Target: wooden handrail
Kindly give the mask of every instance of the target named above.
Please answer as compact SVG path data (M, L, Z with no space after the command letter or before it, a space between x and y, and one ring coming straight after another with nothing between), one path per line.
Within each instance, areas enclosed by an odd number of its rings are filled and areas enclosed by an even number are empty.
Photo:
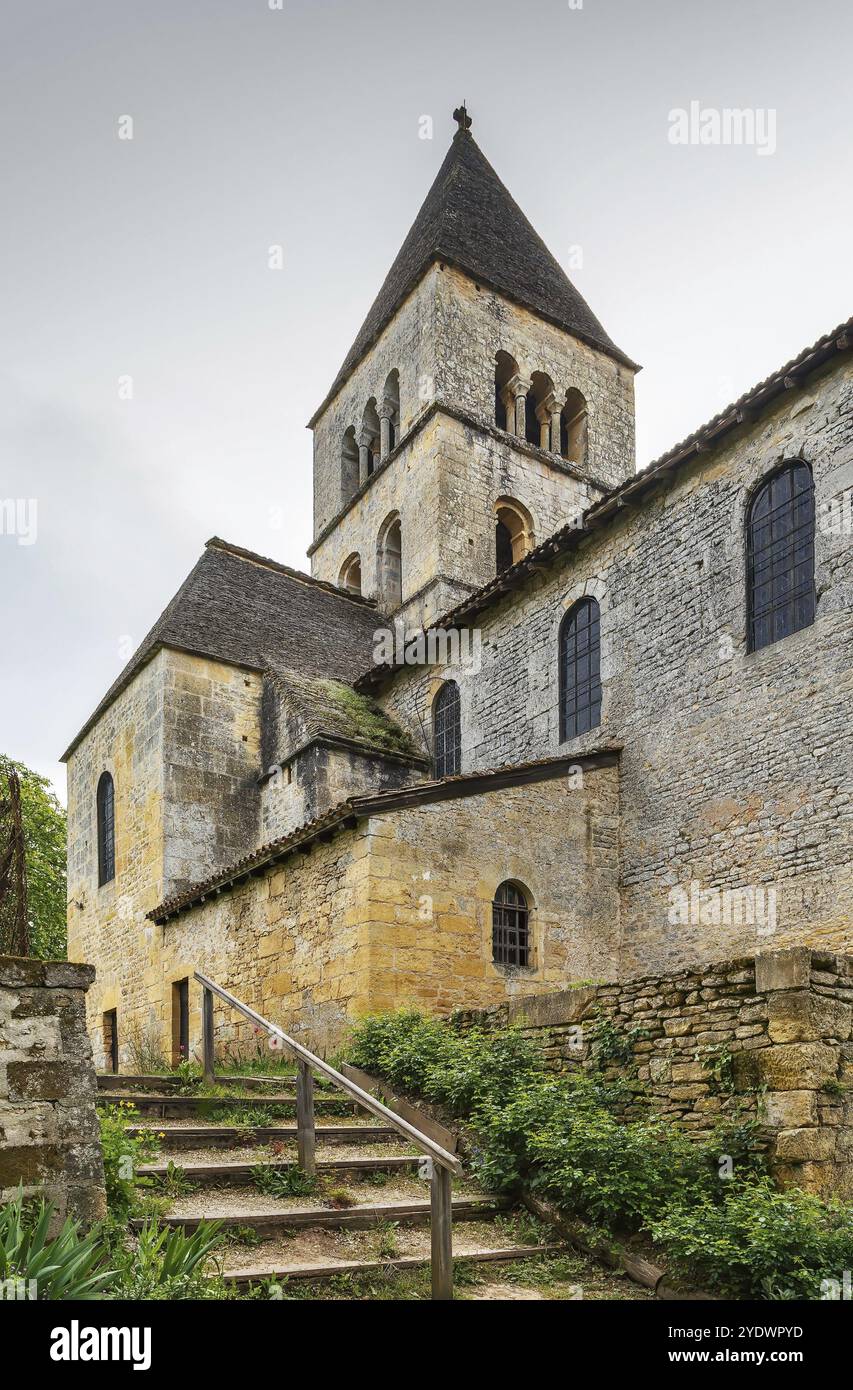
M284 1032L279 1026L272 1023L200 972L194 971L194 978L205 990L215 994L246 1018L278 1038L300 1063L320 1073L345 1092L376 1117L385 1121L440 1166L452 1173L461 1174L463 1170L460 1160L334 1068Z

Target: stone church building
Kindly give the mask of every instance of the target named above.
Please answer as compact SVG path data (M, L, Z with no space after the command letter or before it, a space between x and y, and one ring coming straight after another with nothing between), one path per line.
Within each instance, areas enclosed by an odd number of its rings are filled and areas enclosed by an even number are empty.
M200 1044L200 998L192 974L198 968L310 1044L331 1049L360 1013L411 1004L443 1013L561 989L571 982L620 980L794 944L841 952L853 948L853 764L849 721L853 690L853 320L833 330L640 472L635 471L633 361L609 336L517 206L475 142L463 107L449 153L328 394L314 414L314 528L309 575L215 538L66 753L69 797L69 958L97 966L87 1005L100 1064L127 1067L140 1042L175 1056Z

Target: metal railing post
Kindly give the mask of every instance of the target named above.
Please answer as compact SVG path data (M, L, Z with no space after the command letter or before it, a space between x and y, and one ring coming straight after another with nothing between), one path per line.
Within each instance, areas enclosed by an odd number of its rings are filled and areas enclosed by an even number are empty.
M450 1170L437 1163L433 1163L431 1182L431 1265L432 1299L445 1301L453 1299L452 1226L452 1191Z
M298 1059L296 1080L297 1100L297 1143L299 1167L306 1173L314 1174L316 1169L315 1156L314 1082L313 1073L307 1062Z
M203 1066L204 1080L206 1084L213 1085L215 1081L214 1054L214 1006L213 993L207 988L203 988L202 1022Z

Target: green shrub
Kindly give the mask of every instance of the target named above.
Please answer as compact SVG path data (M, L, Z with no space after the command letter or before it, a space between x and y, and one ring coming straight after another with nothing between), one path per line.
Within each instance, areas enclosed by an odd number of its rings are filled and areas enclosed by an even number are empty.
M103 1250L96 1230L81 1236L79 1224L68 1218L58 1234L52 1238L48 1235L55 1209L43 1199L38 1203L25 1203L20 1188L17 1197L0 1208L0 1283L17 1296L29 1297L30 1281L37 1301L90 1300L100 1298L116 1279L116 1271L103 1268Z
M126 1217L136 1206L139 1199L138 1186L147 1186L146 1180L136 1178L137 1168L155 1156L159 1148L159 1141L155 1131L146 1131L134 1137L127 1132L129 1126L138 1120L139 1116L130 1102L123 1101L116 1105L110 1105L99 1112L107 1201L110 1212L118 1218Z
M443 1022L411 1011L368 1017L355 1026L347 1056L353 1064L378 1073L393 1086L445 1105L453 1115L466 1115L490 1098L507 1094L514 1087L537 1079L543 1075L542 1061L533 1046L520 1032L511 1029L492 1032L474 1030L462 1035Z
M511 1193L527 1190L546 1198L563 1212L582 1219L604 1237L648 1230L674 1273L689 1284L741 1298L819 1297L822 1279L840 1280L853 1263L853 1204L827 1202L800 1192L777 1192L767 1176L764 1158L757 1150L755 1120L734 1111L705 1144L695 1143L665 1119L652 1116L626 1123L621 1117L625 1100L635 1092L622 1082L606 1080L599 1070L560 1077L544 1072L527 1040L513 1030L461 1034L451 1025L411 1012L366 1019L356 1028L350 1058L413 1094L444 1103L456 1115L466 1115L475 1169L489 1190ZM599 1040L610 1062L607 1030ZM725 1080L726 1062L720 1061L720 1081Z
M258 1190L270 1196L277 1197L307 1196L316 1193L319 1188L319 1180L316 1174L310 1174L295 1165L276 1167L267 1164L258 1164L251 1169L252 1182Z
M578 1077L568 1081L553 1080L525 1090L516 1090L506 1103L491 1102L473 1117L480 1145L475 1163L485 1183L497 1191L523 1185L556 1203L562 1209L607 1230L636 1230L668 1201L712 1191L719 1182L714 1154L695 1144L658 1118L628 1124L620 1121L608 1107L608 1090L591 1078Z
M216 1285L211 1285L206 1269L213 1251L223 1240L220 1222L200 1222L196 1230L189 1234L182 1230L159 1226L153 1221L143 1225L133 1246L124 1248L118 1258L118 1277L110 1296L125 1299L158 1300L183 1300L222 1296Z
M743 1183L727 1182L724 1200L715 1203L707 1196L695 1204L673 1205L648 1222L651 1233L666 1253L669 1268L686 1283L737 1298L820 1299L822 1279L841 1280L844 1270L853 1267L853 1204L825 1200L798 1190L778 1192L767 1178Z

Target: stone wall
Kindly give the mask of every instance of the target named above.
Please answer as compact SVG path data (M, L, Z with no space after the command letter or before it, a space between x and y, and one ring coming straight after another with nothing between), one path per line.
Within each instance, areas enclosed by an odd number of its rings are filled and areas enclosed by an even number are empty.
M344 561L357 552L361 557L362 592L382 604L377 541L384 521L393 512L399 513L401 526L403 618L409 628L432 622L495 576L495 507L500 498L519 502L531 517L530 545L540 542L572 518L578 518L601 494L592 484L533 447L515 443L505 433L454 417L439 407L370 480L367 486L329 534L322 538L312 556L312 573L319 578L337 584Z
M644 977L620 984L587 985L533 999L507 1001L494 1009L457 1014L460 1025L517 1026L540 1047L550 1067L559 1072L600 1064L608 1075L635 1079L635 1100L623 1111L625 1118L637 1118L653 1109L697 1139L707 1138L718 1121L737 1112L758 1119L765 1133L772 1170L783 1185L795 1184L816 1191L853 1195L853 956L792 947L716 963L701 969Z
M619 974L643 974L777 946L808 943L834 951L853 945L853 796L848 713L853 695L853 554L849 537L819 525L816 538L817 607L815 624L757 652L747 651L744 519L752 490L780 458L804 456L813 469L818 514L853 485L853 361L848 355L801 387L794 386L760 421L742 427L661 485L658 494L590 535L583 544L478 616L480 660L430 668L401 667L378 696L390 715L414 733L428 723L437 678L452 678L460 685L463 771L587 749L612 739L623 746L621 786L622 910L624 932ZM589 734L560 743L557 633L565 612L583 595L595 596L601 608L602 723ZM772 890L763 914L738 909Z
M105 1215L104 1179L98 1120L95 1108L96 1083L86 1025L85 995L95 975L91 966L1 956L0 961L0 1203L10 1198L21 1183L26 1195L44 1195L55 1204L60 1219L69 1214L87 1223Z
M387 375L396 368L400 379L400 437L404 436L419 417L439 400L486 424L494 425L494 382L496 353L503 350L515 359L526 380L536 371L549 375L562 402L569 388L579 389L587 400L589 440L588 476L602 487L614 486L632 474L635 464L633 371L450 266L435 264L412 291L314 425L314 539L318 538L341 510L341 450L345 431L352 426L358 437L365 405L372 396L380 405ZM406 482L407 465L398 464L394 472ZM368 551L363 539L349 550ZM329 578L326 567L316 573Z
M70 960L97 962L97 975L86 1001L97 1066L104 1067L103 1015L119 1008L119 1046L123 1065L129 1064L131 1041L140 1030L171 1038L170 1006L171 982L164 983L158 935L145 914L160 901L255 848L260 839L260 741L261 675L222 663L163 648L134 678L76 747L68 761L68 948ZM96 826L96 787L103 770L112 773L115 791L116 878L99 886Z
M119 1037L140 1021L165 1051L170 1047L171 985L180 978L190 979L190 1048L198 1055L201 1035L201 991L191 978L198 969L313 1047L329 1052L342 1042L352 1019L371 1011L412 1005L444 1013L562 986L568 979L613 972L618 953L618 770L612 761L567 775L550 770L545 779L463 795L450 786L441 801L371 810L351 826L316 840L230 890L214 895L158 925L148 924L154 940L151 969L125 982L119 1014ZM530 905L531 959L526 967L497 966L492 959L491 910L497 885L508 879L523 884ZM217 1002L215 1018L218 1045L253 1045L254 1030ZM122 1067L131 1070L128 1054L122 1050Z

